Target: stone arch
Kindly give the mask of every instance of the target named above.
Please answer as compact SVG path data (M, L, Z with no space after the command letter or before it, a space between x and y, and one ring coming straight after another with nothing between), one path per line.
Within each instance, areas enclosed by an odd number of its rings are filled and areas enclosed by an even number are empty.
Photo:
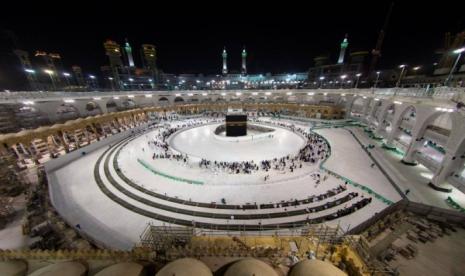
M174 103L181 103L185 102L184 98L183 98L179 96L177 96L176 98L175 96Z
M457 163L452 165L450 169L451 173L450 173L454 178L458 178L465 179L465 168L464 164L465 154L465 136L462 136L460 140L458 142L457 140L457 145L454 149L450 149L450 154L453 155L454 160L453 158L452 162ZM463 186L463 182L459 184ZM463 187L461 190L463 191Z
M106 102L106 106L107 112L114 112L118 111L118 106L115 100L114 99L110 99Z
M424 132L428 129L435 131L443 135L448 136L450 135L451 131L457 124L454 116L452 116L452 113L448 112L440 111L439 111L432 113L425 121L423 128Z
M282 96L276 96L273 98L275 102L284 102L284 97Z
M85 109L87 114L93 116L93 115L97 115L103 113L101 108L99 104L93 101L89 101L85 106Z
M45 112L44 112L36 106L22 105L14 109L16 120L18 125L22 128L32 128L37 127L42 125L46 125L50 123L50 120Z
M298 100L297 97L298 96L292 95L291 95L287 97L287 102L296 102Z
M373 123L378 124L380 122L379 117L380 117L379 115L382 109L383 102L381 101L376 101L371 112L373 120Z
M361 117L363 114L364 107L366 103L366 101L364 98L360 97L355 97L350 106L350 116L355 117Z
M416 109L414 105L409 105L404 108L398 111L397 117L396 115L397 120L392 124L393 126L392 132L389 141L396 140L404 147L407 148L410 143L411 143L412 131L416 124Z
M410 105L403 109L399 115L399 126L401 126L404 122L405 124L403 125L408 125L410 130L411 131L415 125L416 121L416 110L415 106L411 105Z
M170 103L168 98L164 96L161 96L158 100L159 105L164 106L169 105Z
M442 149L443 153L447 150L447 146L450 139L449 139L454 128L461 129L459 125L457 125L457 119L452 113L441 111L435 111L423 120L422 125L416 128L416 132L412 135L419 138L412 142L414 146L414 150L419 151L419 146L431 140L433 147L440 150ZM424 135L429 131L432 131L427 140ZM446 137L445 139L440 137Z
M341 107L344 111L347 105L347 101L348 102L346 97L342 96L344 97L340 97L337 102L337 105ZM308 99L309 98L314 98L310 96L305 97Z
M247 97L244 101L247 102L251 102L249 103L255 102L255 98L252 96Z
M394 125L395 116L396 108L396 104L395 104L391 102L387 102L387 103L383 108L379 108L381 109L380 114L375 114L377 121L378 121L377 134L386 137L393 131Z
M385 121L390 123L394 120L394 116L396 111L396 104L392 103L388 103L386 107L381 110L380 118L377 120L380 122L385 122Z
M368 98L366 99L365 108L363 110L363 115L364 117L368 117L370 114L370 112L374 106L379 100L374 98Z
M76 106L73 105L69 103L64 103L57 107L56 113L58 121L66 121L76 119L80 117L80 114Z
M124 109L132 109L137 107L137 106L134 100L130 98L123 100L121 104L123 108Z

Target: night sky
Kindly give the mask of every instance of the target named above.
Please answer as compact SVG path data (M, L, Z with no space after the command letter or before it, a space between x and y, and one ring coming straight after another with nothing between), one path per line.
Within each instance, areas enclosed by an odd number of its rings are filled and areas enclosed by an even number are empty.
M247 47L249 73L303 72L313 65L313 57L328 53L335 63L340 43L347 32L349 36L349 51L362 50L371 50L374 46L391 1L371 1L367 3L348 1L340 4L335 1L319 1L327 4L317 4L312 0L305 4L288 1L270 1L252 5L252 1L244 2L232 2L217 1L208 5L190 4L160 5L158 0L143 4L136 1L113 1L104 3L77 1L63 1L53 5L40 1L41 5L26 4L21 1L21 5L7 4L2 3L2 15L0 19L0 89L21 89L23 80L21 69L12 49L17 46L32 53L37 49L61 53L65 67L80 65L87 74L99 74L99 68L107 63L102 44L106 39L112 39L122 44L127 36L135 52L136 65L140 65L139 48L142 43L151 43L156 45L158 53L158 66L166 73L219 73L221 64L221 51L225 45L229 55L229 68L233 71L240 70L240 52L243 45ZM422 1L421 5L399 1L395 5L384 43L379 68L387 68L403 63L414 65L431 64L437 60L434 51L443 45L444 33L448 31L454 33L465 30L465 18L464 5L457 1Z

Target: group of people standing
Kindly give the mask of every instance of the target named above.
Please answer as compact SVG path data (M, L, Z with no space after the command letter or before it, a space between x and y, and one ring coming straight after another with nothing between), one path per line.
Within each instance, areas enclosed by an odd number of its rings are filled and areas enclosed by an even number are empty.
M267 172L274 170L283 173L290 172L291 174L294 170L302 168L304 163L309 163L313 164L327 157L328 155L328 146L326 142L316 134L307 131L294 125L280 122L267 121L266 123L280 126L294 132L298 133L306 139L305 145L301 148L297 154L278 157L268 160L264 160L257 162L253 161L242 161L230 162L214 160L201 159L198 163L198 167L201 168L226 172L232 174L251 174L260 170ZM154 139L148 141L149 147L153 146L156 150L151 159L172 159L185 163L189 163L189 157L186 155L174 153L170 150L168 143L168 138L174 133L183 128L196 126L215 121L211 119L199 119L201 118L187 121L180 124L165 127ZM269 179L269 175L266 176L265 181ZM260 122L258 119L254 121Z

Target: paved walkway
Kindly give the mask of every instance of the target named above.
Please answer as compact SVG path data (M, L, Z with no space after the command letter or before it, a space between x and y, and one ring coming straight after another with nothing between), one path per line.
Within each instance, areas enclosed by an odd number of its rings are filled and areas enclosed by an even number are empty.
M408 199L412 201L443 208L452 209L446 202L447 197L450 196L461 206L465 206L465 194L454 188L452 193L444 193L433 190L427 185L433 176L433 172L420 164L416 166L408 166L401 163L402 156L394 152L382 148L381 145L382 141L377 141L368 137L367 133L364 132L362 128L356 127L350 127L346 129L352 130L354 134L358 137L360 141L366 145L372 144L376 146L372 149L369 149L373 156L388 173L402 191L410 190L407 196Z

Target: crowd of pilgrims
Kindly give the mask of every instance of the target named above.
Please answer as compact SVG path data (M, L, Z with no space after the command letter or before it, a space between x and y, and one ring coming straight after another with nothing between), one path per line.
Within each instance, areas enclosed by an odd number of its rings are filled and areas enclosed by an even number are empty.
M272 124L286 128L303 136L306 140L305 145L301 148L297 154L276 158L269 160L263 160L259 162L250 161L230 162L202 159L199 161L198 166L202 168L222 171L233 174L249 174L261 170L266 172L273 170L283 172L294 172L297 168L302 168L304 163L308 163L313 164L327 157L328 157L328 146L326 142L316 134L306 132L292 124L288 124L273 122ZM195 119L173 127L166 127L152 140L148 141L149 148L152 145L159 150L153 154L152 159L170 159L186 163L190 161L187 155L172 153L168 144L168 138L174 133L183 128L196 126L211 122L216 122L216 120ZM270 177L265 176L265 181Z

